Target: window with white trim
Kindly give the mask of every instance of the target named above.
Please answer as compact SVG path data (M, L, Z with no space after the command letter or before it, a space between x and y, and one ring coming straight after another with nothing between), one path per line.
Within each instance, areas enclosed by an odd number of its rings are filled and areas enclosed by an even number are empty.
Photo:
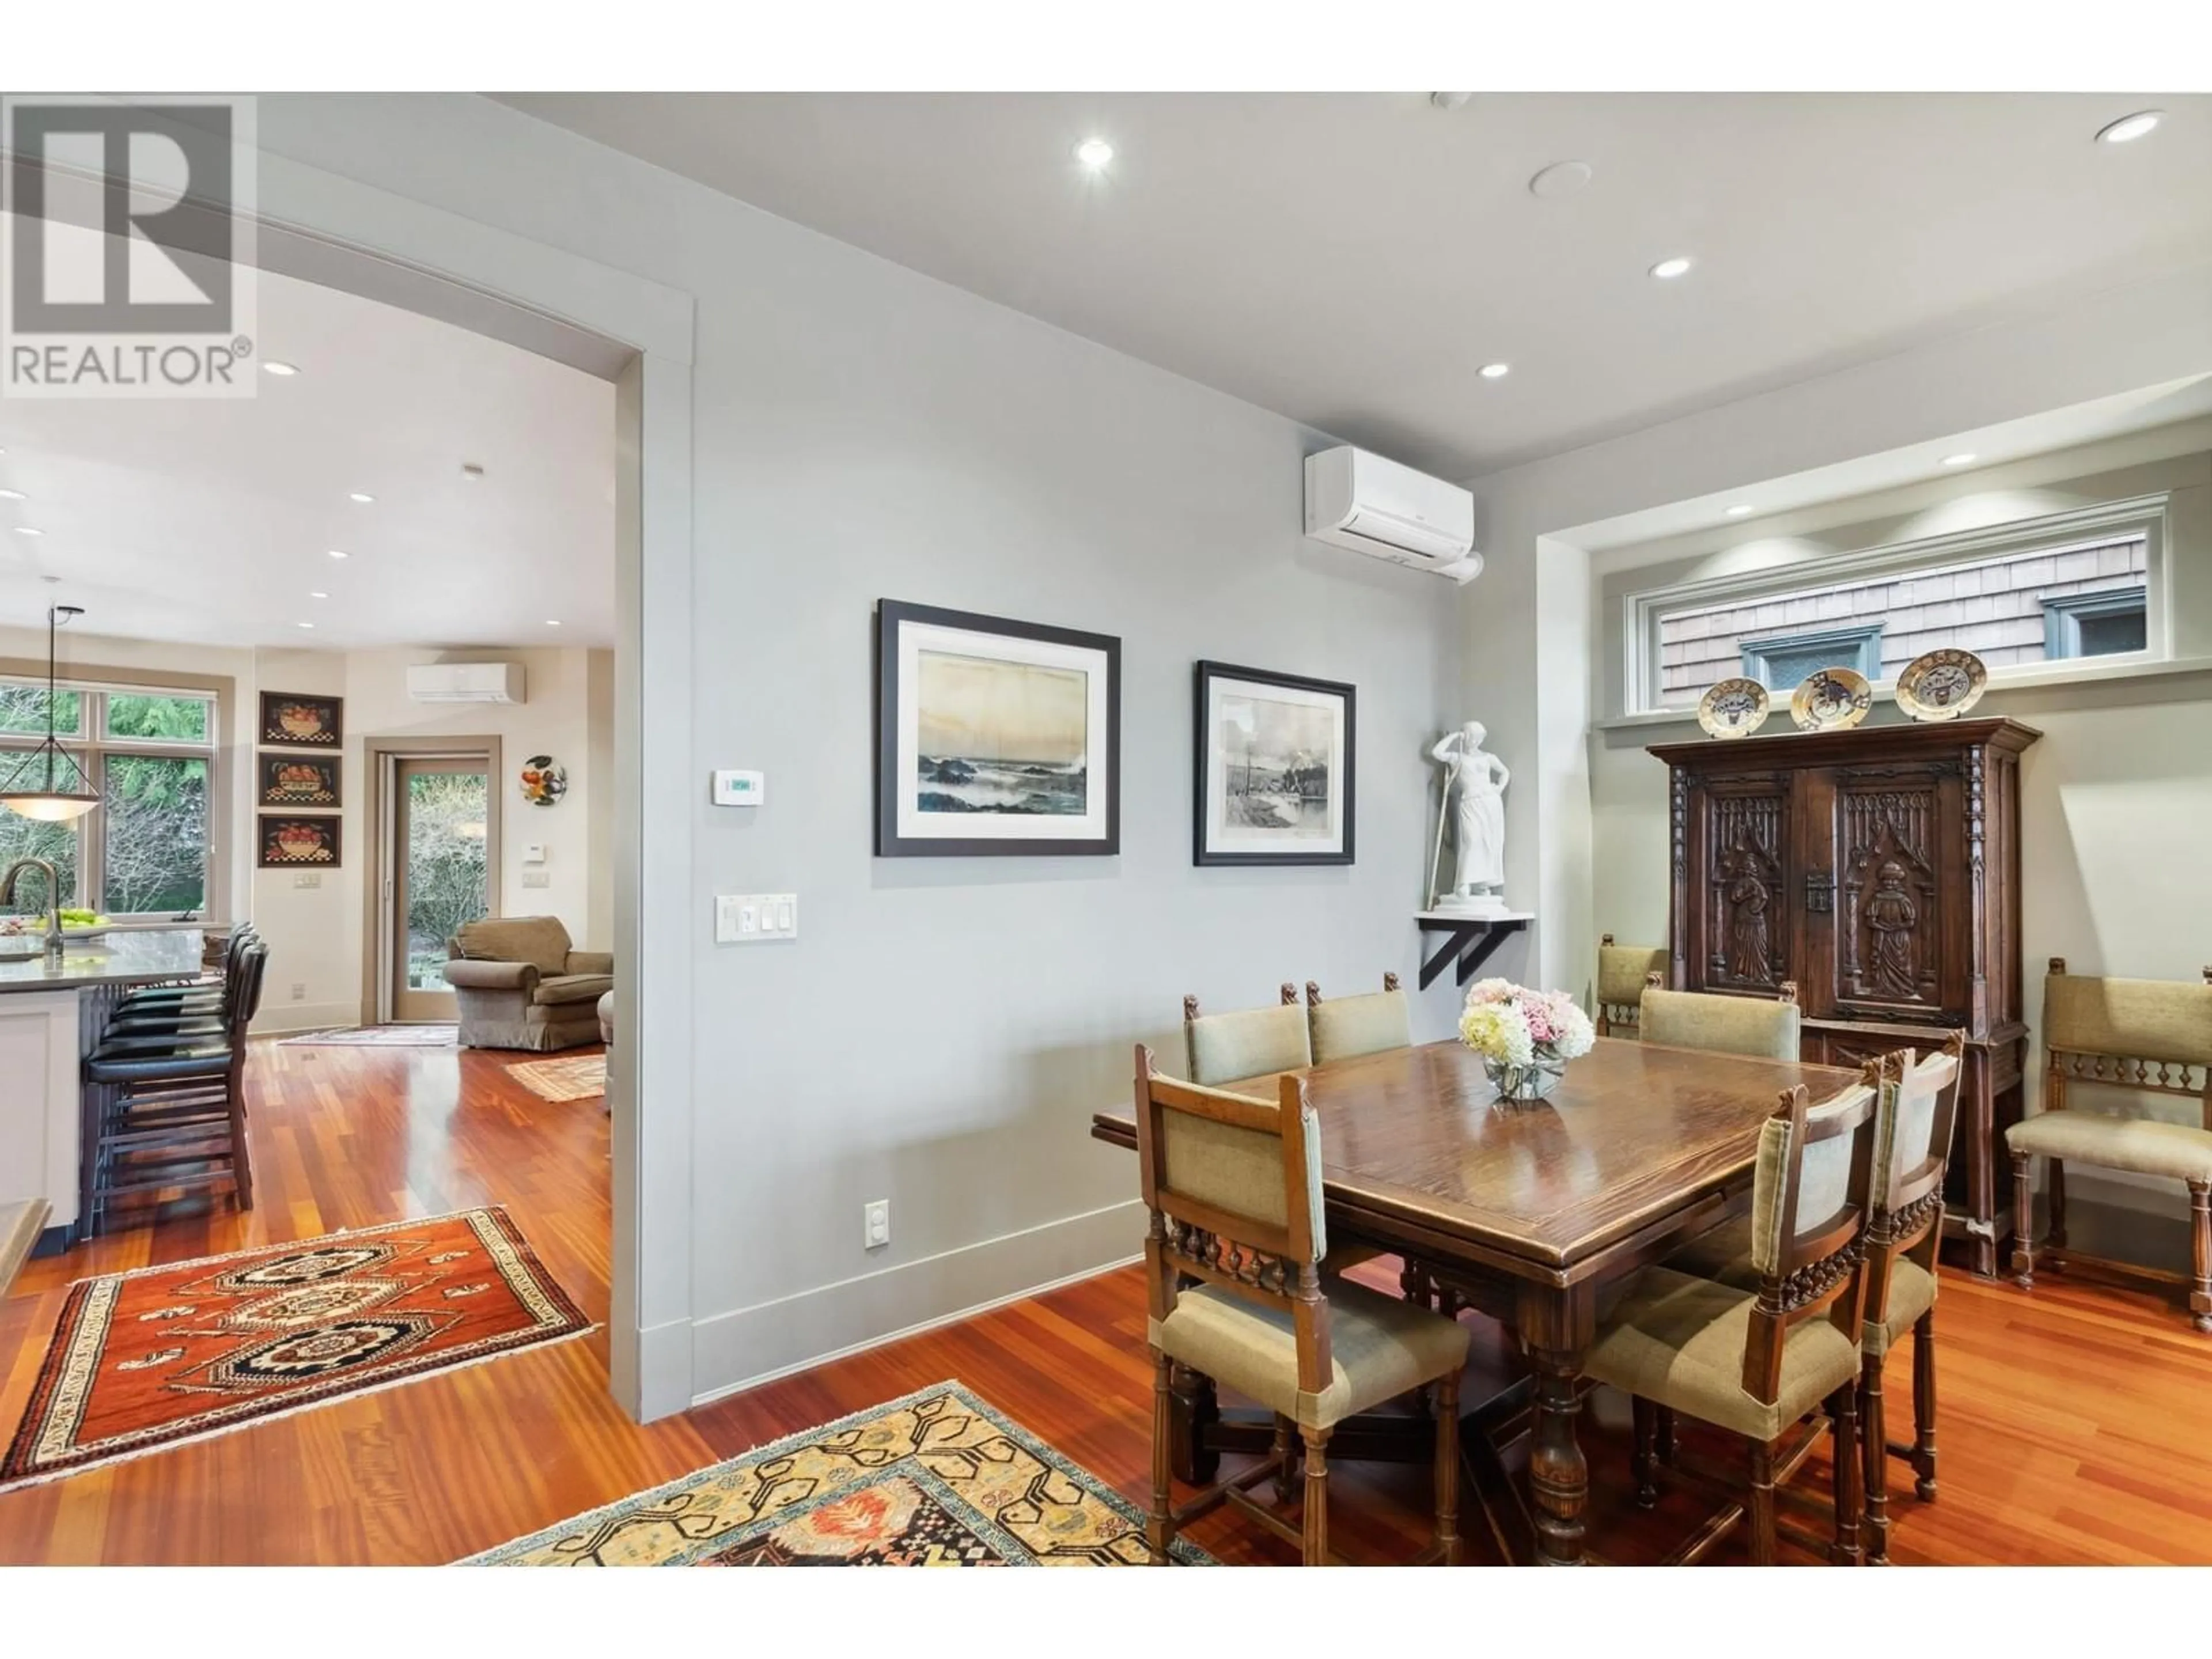
M1630 712L1692 708L1715 682L1741 674L1785 694L1820 667L1850 666L1884 686L1926 651L1947 647L1973 651L2000 682L2008 671L2027 672L2077 659L2122 656L2159 658L2158 556L2165 503L2162 496L1977 532L1699 581L1629 596Z
M57 866L65 907L93 910L120 921L166 919L207 908L219 860L213 811L219 712L213 693L161 689L64 684L54 695L54 727L64 747L81 764L103 805L76 820L63 823L35 822L0 808L0 866L23 855L46 858ZM0 777L3 775L47 733L47 690L45 683L0 679ZM46 898L34 881L19 888L18 909L41 908Z

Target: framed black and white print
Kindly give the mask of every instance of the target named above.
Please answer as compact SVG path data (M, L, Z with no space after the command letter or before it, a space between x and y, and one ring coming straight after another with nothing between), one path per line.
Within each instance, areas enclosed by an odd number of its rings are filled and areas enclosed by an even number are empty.
M1194 862L1199 865L1348 865L1354 861L1355 688L1349 684L1201 660L1195 665L1196 750Z
M877 854L880 856L1000 856L1119 854L1120 640L1115 637L884 599L877 607Z

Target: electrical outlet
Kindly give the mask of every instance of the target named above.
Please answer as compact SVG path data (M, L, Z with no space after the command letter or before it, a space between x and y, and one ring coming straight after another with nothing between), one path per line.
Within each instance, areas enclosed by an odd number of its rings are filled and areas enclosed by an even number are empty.
M888 1199L868 1202L864 1207L864 1248L871 1249L885 1246L890 1242L890 1207Z
M290 1000L296 1002L304 1001L307 998L308 988L306 982L294 982L290 988Z
M295 889L318 889L321 886L320 871L301 870L295 872L293 884Z

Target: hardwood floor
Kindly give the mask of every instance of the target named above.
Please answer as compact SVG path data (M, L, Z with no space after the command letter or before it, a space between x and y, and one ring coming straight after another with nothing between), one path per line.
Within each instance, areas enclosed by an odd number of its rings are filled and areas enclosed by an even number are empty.
M192 1445L0 1496L0 1563L434 1563L450 1560L781 1436L933 1382L954 1377L1140 1503L1146 1489L1151 1406L1140 1277L1130 1267L830 1364L647 1428L629 1423L606 1394L605 1334L330 1404ZM2044 1279L2031 1296L1947 1271L1942 1304L1941 1502L1917 1504L1905 1471L1892 1481L1893 1557L1903 1563L2212 1562L2212 1345L2159 1299L2082 1280ZM609 1263L606 1120L596 1102L548 1103L512 1081L497 1054L260 1045L252 1063L259 1206L241 1217L225 1200L31 1264L0 1310L0 1427L13 1431L70 1281L82 1276L489 1202L505 1204L562 1285L596 1320L606 1316ZM1671 1496L1650 1516L1631 1506L1626 1402L1601 1392L1584 1421L1592 1468L1591 1543L1613 1561L1655 1560L1699 1518L1694 1500ZM1403 1559L1426 1537L1425 1474L1336 1461L1332 1538L1353 1559ZM1227 1561L1286 1563L1295 1553L1247 1520L1223 1512L1192 1528L1194 1539ZM1891 1427L1909 1425L1909 1354L1891 1361ZM1480 1327L1479 1364L1504 1364L1491 1327ZM1468 1515L1472 1559L1484 1559L1479 1524ZM1826 1490L1818 1459L1799 1478Z

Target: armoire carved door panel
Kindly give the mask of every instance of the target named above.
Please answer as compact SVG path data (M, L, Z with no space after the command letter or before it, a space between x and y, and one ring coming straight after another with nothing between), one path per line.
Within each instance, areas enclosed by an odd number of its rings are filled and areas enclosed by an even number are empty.
M1702 872L1698 959L1691 969L1701 988L1773 994L1791 975L1794 925L1793 779L1764 773L1753 777L1708 777L1698 788L1697 863Z
M1964 915L1960 768L1948 759L1905 764L1824 769L1806 774L1808 817L1821 824L1819 838L1832 858L1832 891L1814 895L1815 874L1808 876L1814 985L1807 988L1809 1007L1849 1018L1923 1020L1960 1007L1966 993L1965 936L1951 920ZM1823 890L1832 876L1817 872Z

